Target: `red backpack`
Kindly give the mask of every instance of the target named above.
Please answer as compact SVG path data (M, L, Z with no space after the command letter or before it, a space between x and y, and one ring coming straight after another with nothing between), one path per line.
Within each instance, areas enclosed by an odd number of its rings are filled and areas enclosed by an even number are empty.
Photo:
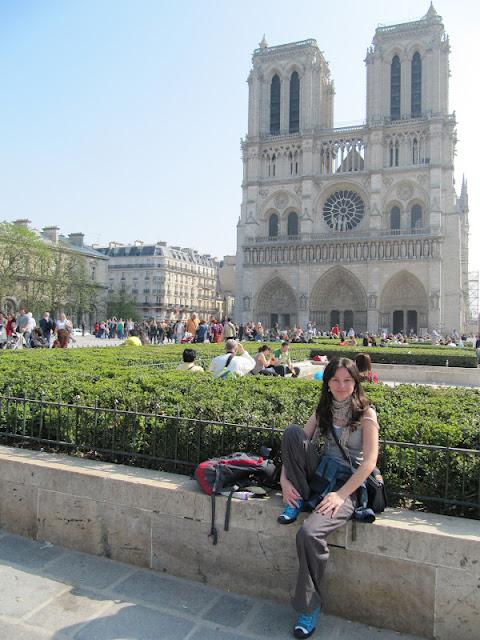
M276 468L274 463L262 456L239 452L237 452L226 456L207 460L199 464L195 471L195 477L203 491L212 497L212 518L210 535L213 535L213 545L217 544L218 534L215 524L215 496L225 490L229 491L225 519L224 530L228 532L232 497L235 491L242 487L257 483L261 485L274 486Z

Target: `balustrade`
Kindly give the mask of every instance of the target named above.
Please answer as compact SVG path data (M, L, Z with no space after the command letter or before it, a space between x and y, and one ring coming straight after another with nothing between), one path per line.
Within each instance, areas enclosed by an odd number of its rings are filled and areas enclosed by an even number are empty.
M259 246L249 245L243 247L245 266L307 263L356 262L378 260L407 260L432 259L440 257L440 241L438 237L405 237L400 238L358 239L354 241L338 241L302 243L291 244L278 242L274 245Z

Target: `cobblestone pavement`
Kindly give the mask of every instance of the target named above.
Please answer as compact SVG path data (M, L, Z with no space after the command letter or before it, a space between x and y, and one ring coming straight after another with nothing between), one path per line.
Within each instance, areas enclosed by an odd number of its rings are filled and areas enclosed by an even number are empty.
M291 608L263 600L231 594L208 586L137 568L99 557L62 549L47 543L40 543L0 531L0 640L162 640L283 640L291 637L291 629L294 618ZM413 636L408 636L355 623L335 617L323 615L314 638L327 640L414 640Z

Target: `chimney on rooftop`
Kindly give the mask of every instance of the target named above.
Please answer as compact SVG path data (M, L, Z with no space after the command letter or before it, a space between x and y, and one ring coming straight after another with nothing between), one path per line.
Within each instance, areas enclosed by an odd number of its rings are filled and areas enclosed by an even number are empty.
M42 230L42 234L46 239L50 240L53 244L57 244L58 243L59 233L60 228L56 226L52 226L48 227L44 227Z
M79 247L83 247L84 245L84 234L79 232L75 233L70 233L68 237L71 244L72 244Z
M28 229L31 222L31 221L25 218L23 219L18 219L13 221L13 223L14 225Z

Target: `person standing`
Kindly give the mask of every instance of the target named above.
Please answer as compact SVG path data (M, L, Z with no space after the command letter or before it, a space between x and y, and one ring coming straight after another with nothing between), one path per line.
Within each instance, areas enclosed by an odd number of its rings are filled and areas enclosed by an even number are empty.
M39 326L42 332L42 334L50 347L52 340L51 342L52 335L55 329L55 323L50 318L49 312L44 312L43 316L39 322Z
M230 318L227 318L224 324L223 329L223 338L225 342L228 339L235 339L236 337L236 328L234 324L232 322Z

